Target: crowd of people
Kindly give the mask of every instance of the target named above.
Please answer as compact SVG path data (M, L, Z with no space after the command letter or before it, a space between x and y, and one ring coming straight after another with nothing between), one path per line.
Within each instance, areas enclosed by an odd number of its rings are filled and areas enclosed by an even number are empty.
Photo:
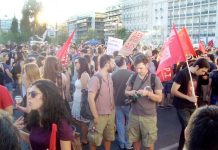
M160 55L160 48L153 49L149 47L142 47L138 46L133 50L133 54L126 57L115 51L113 55L108 55L106 49L106 45L88 45L82 44L77 47L75 43L70 46L67 63L63 65L55 55L61 46L39 45L30 46L28 45L15 45L0 45L0 110L0 148L6 150L21 150L24 145L34 150L44 150L49 149L53 124L57 124L56 149L66 150L75 149L81 149L81 147L75 147L76 132L80 131L81 140L80 142L82 147L89 145L89 150L96 150L98 146L104 145L104 150L110 150L112 141L114 141L116 133L120 149L127 149L142 150L140 149L153 150L157 137L157 109L171 109L174 105L181 125L181 131L178 150L186 149L189 150L214 150L218 149L217 138L218 140L218 110L217 106L218 102L218 49L209 46L206 55L196 49L197 56L188 58L188 67L186 61L172 65L171 80L162 82L155 73L158 67ZM12 119L13 114L15 109L23 114L17 119Z

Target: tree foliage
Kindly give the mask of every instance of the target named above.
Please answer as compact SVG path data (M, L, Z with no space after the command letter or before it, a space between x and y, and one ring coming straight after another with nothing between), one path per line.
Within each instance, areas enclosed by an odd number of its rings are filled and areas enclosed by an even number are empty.
M60 26L59 26L57 31L56 32L56 36L53 38L51 38L49 39L50 43L55 44L61 44L65 43L68 37L67 27L64 25Z
M20 24L21 34L23 38L24 41L28 41L31 36L37 35L41 36L44 32L46 29L46 24L43 24L41 25L38 20L38 16L40 11L41 11L42 7L42 3L35 0L28 0L24 5L22 11L22 18Z
M14 19L13 17L11 27L10 29L12 33L18 33L18 20L14 15Z
M89 28L88 31L84 36L80 37L79 37L78 41L84 40L85 41L93 39L102 40L104 40L104 32L102 31L94 30L91 28Z
M20 32L19 34L18 25L18 21L16 17L13 17L11 27L9 31L1 31L0 34L0 43L2 43L6 44L8 42L13 42L20 43L21 41Z
M124 28L119 29L117 30L115 35L116 37L117 38L125 40L123 41L125 42L128 38L130 36L131 32L129 32Z

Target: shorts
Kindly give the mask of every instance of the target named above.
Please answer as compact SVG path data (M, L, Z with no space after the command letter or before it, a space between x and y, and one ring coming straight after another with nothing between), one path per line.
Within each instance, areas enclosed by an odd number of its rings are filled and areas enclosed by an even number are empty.
M147 117L135 115L130 113L129 118L128 130L128 134L129 142L131 143L141 141L143 148L145 148L149 147L154 144L157 139L157 117Z
M99 115L99 122L96 124L95 125L93 121L90 122L89 129L88 133L87 138L89 142L90 143L96 146L100 146L102 142L102 138L103 139L107 141L114 141L115 139L115 113L111 113L113 114L105 115ZM94 126L95 128L96 129L92 130Z

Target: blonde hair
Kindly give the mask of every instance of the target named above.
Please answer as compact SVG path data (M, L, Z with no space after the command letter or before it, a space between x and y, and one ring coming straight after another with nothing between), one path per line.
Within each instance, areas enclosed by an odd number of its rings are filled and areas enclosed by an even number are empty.
M24 73L25 71L26 75L26 79L30 84L37 80L41 79L39 67L38 68L37 64L31 63L27 63L29 64L25 64L23 70Z

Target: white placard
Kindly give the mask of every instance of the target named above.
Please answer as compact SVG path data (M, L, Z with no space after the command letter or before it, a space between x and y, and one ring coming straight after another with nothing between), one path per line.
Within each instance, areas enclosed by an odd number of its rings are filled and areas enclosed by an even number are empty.
M120 51L123 45L123 40L121 39L116 38L112 37L108 37L107 50L107 54L109 55L113 55L113 52L118 51Z

